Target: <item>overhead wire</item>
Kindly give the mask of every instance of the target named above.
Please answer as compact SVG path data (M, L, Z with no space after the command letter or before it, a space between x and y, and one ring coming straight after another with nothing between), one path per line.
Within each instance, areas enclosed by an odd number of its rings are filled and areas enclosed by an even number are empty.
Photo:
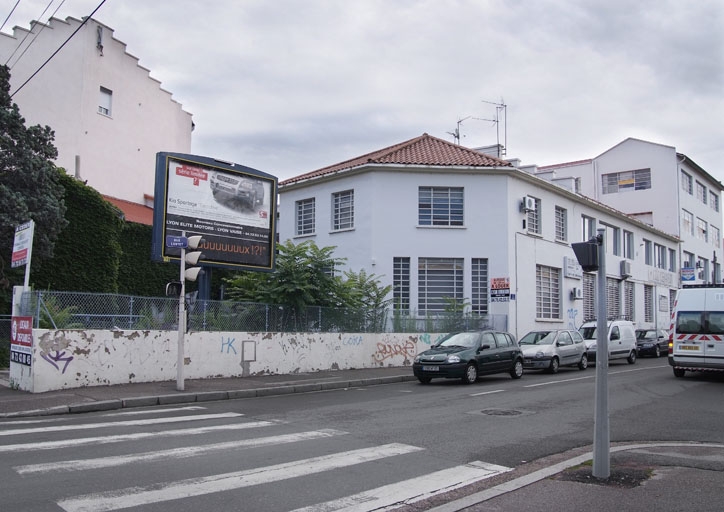
M5 63L6 66L8 63L18 50L23 44L32 32L32 24L31 26L31 30L26 33L25 36L8 58ZM54 0L50 0L50 1L44 10L38 18L40 20L42 20L45 14L48 10L52 4Z
M18 57L13 65L17 65L24 55L33 44L37 38L47 26L46 24L42 24L40 30L35 34L33 38L28 44L23 51ZM50 23L50 21L55 15L65 2L65 0L62 0L58 6L53 12L48 19ZM10 57L6 63L7 66L10 59ZM8 66L11 68L12 70L12 66Z
M21 85L10 95L10 99L27 85L52 59L56 55L60 52L60 51L75 35L86 23L100 8L107 0L102 0L99 5L95 8L91 14L84 18L82 22L76 29L61 45L58 49L54 51L52 55Z
M0 31L2 30L7 22L10 18L20 2L20 0L17 0L16 4L15 4L6 18L0 27Z

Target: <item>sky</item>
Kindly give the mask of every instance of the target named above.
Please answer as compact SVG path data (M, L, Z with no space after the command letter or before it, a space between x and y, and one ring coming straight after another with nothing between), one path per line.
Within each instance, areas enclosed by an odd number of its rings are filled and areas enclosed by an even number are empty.
M720 0L237 0L106 0L92 17L114 30L113 34L194 118L191 153L244 164L284 179L327 166L428 133L454 143L457 129L460 144L469 147L504 144L507 157L540 166L592 158L629 137L673 146L724 183L724 3ZM49 0L21 0L1 30L11 35L13 26L29 27L30 20L89 16L102 0L53 0L46 12ZM0 0L0 24L8 15L18 0Z

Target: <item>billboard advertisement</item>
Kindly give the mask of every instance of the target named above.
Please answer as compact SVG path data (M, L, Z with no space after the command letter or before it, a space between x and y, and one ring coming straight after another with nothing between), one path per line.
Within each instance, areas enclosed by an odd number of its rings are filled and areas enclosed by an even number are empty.
M152 244L152 259L159 261L179 261L181 248L176 244L165 242L178 237L200 235L204 238L198 249L204 253L199 265L244 270L273 271L275 263L277 178L246 166L193 155L161 152L157 154L154 205L154 218Z

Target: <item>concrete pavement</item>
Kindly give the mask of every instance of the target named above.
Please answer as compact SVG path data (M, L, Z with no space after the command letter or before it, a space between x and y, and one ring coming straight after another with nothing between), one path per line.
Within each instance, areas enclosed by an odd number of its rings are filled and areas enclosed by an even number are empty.
M678 511L718 511L722 509L721 493L724 488L724 444L713 444L665 442L661 443L614 443L611 447L611 478L604 480L593 479L590 468L591 446L583 447L520 465L511 471L453 493L400 508L401 512L433 511L437 512L478 511L530 511L553 510L557 512L655 510L659 512ZM290 375L272 375L238 378L185 380L184 391L176 391L176 381L90 387L33 394L9 388L8 371L0 371L0 417L6 421L21 417L76 413L168 404L249 398L295 393L303 393L372 385L380 385L415 380L410 368L381 368L375 369L332 371Z

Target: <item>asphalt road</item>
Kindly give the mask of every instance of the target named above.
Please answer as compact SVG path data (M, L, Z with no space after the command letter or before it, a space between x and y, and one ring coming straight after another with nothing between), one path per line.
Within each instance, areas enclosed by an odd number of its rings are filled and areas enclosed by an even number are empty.
M592 443L595 381L595 366L584 371L565 368L555 375L529 371L518 381L505 374L485 377L470 387L454 381L434 381L427 386L412 382L313 393L78 415L5 421L0 423L0 481L4 511L65 511L130 509L149 511L242 510L251 511L321 510L334 510L353 501L362 511L371 494L420 493L476 481L530 461ZM609 370L609 409L611 441L679 441L724 442L724 410L719 405L724 379L719 376L674 377L665 359L646 359L633 364L613 362Z

